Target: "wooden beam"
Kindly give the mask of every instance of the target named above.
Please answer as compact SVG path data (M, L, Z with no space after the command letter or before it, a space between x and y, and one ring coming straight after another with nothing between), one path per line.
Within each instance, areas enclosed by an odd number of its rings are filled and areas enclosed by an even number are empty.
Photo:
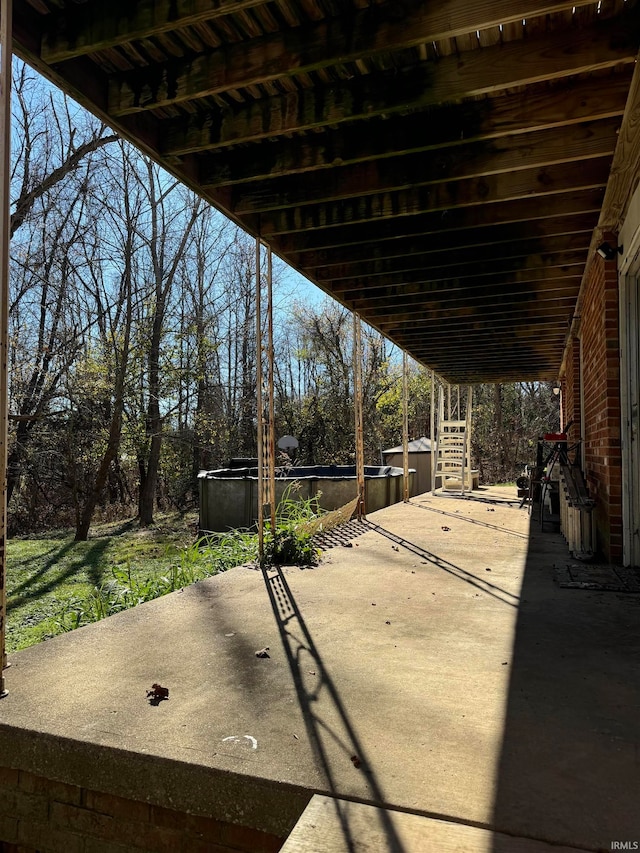
M467 347L453 359L444 360L439 357L440 347L416 350L416 359L434 370L441 376L453 384L459 384L471 382L495 382L506 381L506 377L511 377L511 381L523 381L530 372L539 371L544 378L553 380L556 376L559 358L557 344L554 340L542 345L534 340L526 340L509 349L503 349L502 354L498 353L488 354L483 358L484 347L480 344ZM402 347L402 340L393 340L397 345Z
M530 325L523 329L514 324L511 318L495 321L493 330L487 328L487 324L479 316L475 322L453 324L438 328L428 324L408 332L402 328L388 329L381 332L412 352L414 346L418 347L426 339L431 347L436 344L442 350L441 361L445 360L448 351L453 353L461 349L459 337L456 345L452 344L452 337L465 334L465 349L478 345L481 349L481 360L492 353L508 358L507 354L516 342L530 341L539 344L552 342L562 350L563 338L567 325L567 317L555 319L548 323L542 318L531 318Z
M520 284L525 291L531 289L540 282L563 281L574 281L581 276L583 262L570 266L539 265L531 268L526 266L522 269L506 273L500 279L494 272L473 278L448 278L437 280L427 280L419 274L406 275L399 281L394 277L378 277L373 287L367 278L355 279L350 284L343 282L331 289L325 282L322 287L345 303L354 304L360 299L369 302L378 298L387 299L400 291L407 295L412 294L419 295L428 293L445 292L451 289L474 288L485 290L492 287L511 286L515 288Z
M467 347L456 357L445 360L439 357L440 345L433 349L416 349L418 359L434 367L440 375L449 379L453 375L465 378L473 375L490 377L492 369L498 375L508 375L511 370L515 380L523 379L519 369L526 365L539 365L539 355L544 356L546 362L557 371L558 357L558 346L556 340L541 342L532 339L520 341L518 345L508 349L503 348L502 352L487 353L486 358L483 357L484 347L480 344ZM479 381L495 382L501 380L487 378ZM550 378L554 379L557 374L552 374ZM401 342L395 341L401 347Z
M408 310L419 311L450 307L453 311L461 307L472 309L486 304L490 301L518 302L523 306L529 303L545 303L560 299L572 299L575 304L579 285L579 275L565 279L554 279L532 282L529 287L518 284L502 284L494 286L488 293L484 287L454 286L437 291L420 294L406 294L401 288L385 298L351 299L344 301L353 310L366 312L368 318L373 320Z
M407 98L424 107L505 91L512 87L594 71L634 60L640 38L640 23L637 11L581 29L547 34L465 53L463 62L455 55L440 58L437 62L424 62L400 80L397 72L360 78L326 92L304 92L296 103L307 111L313 106L313 115L323 117L321 124L330 124L338 120L391 111L407 112ZM298 33L277 33L264 38L225 47L211 53L112 76L109 83L109 113L116 116L182 103L320 70L334 64L355 61L373 51L388 51L394 47L375 35L353 44L358 46L351 52L344 43L348 35L330 21L320 25L324 35L317 41ZM411 39L411 29L404 24L400 29L403 41L395 46L403 49ZM265 104L255 104L262 117L261 125L280 118L266 115ZM437 8L419 4L422 9Z
M43 38L41 57L46 63L58 63L78 56L109 49L127 42L151 38L174 30L193 26L227 15L239 13L264 4L268 0L137 0L94 0L90 4L69 6L49 16L47 30Z
M516 381L553 381L557 376L557 360L555 352L547 354L539 354L533 347L529 347L524 355L515 362L507 362L504 358L496 364L488 364L484 370L477 359L465 362L460 366L449 369L425 358L417 359L428 369L433 369L446 381L452 384L501 383Z
M509 223L505 225L441 233L412 235L345 247L338 246L331 250L325 249L292 252L287 255L289 263L315 272L315 276L322 277L324 269L329 275L333 268L349 264L396 258L428 251L433 256L449 256L453 250L460 259L462 253L473 251L477 253L474 257L483 258L488 253L496 254L501 246L509 247L519 243L524 248L536 241L560 238L582 238L587 246L595 223L594 213L585 213L567 217L562 216L523 223Z
M263 213L261 217L263 235L281 234L309 229L351 225L383 218L409 216L419 213L442 211L446 215L460 207L482 206L482 221L487 219L486 210L492 203L523 199L530 208L530 215L535 216L535 208L540 197L589 189L605 189L611 158L603 157L582 163L575 163L458 181L373 195L368 195L335 203L321 204Z
M604 186L597 189L539 198L534 208L525 200L519 200L497 203L480 210L473 208L465 208L446 212L420 213L394 221L392 229L387 220L308 231L293 232L273 237L272 244L283 255L293 259L296 252L308 251L312 252L323 251L329 256L335 248L340 247L346 251L351 247L360 246L366 251L379 244L409 237L427 237L433 241L444 238L456 241L457 235L462 234L466 245L483 243L485 230L490 236L486 239L495 239L494 233L505 228L521 229L533 224L560 217L572 217L583 214L591 218L595 227L604 195Z
M434 256L428 253L418 253L397 258L377 260L352 264L348 263L319 275L313 274L313 279L323 284L329 283L331 287L339 287L341 281L351 281L355 278L370 280L373 287L378 276L396 275L400 277L406 274L416 272L431 280L440 278L475 277L493 273L499 275L507 271L518 271L526 262L529 267L539 259L557 266L564 266L573 258L577 258L581 264L585 262L591 234L586 237L580 237L572 240L562 237L537 245L510 244L508 251L504 248L494 253L472 249L465 252L453 252L450 257ZM479 255L473 258L474 251Z
M370 161L402 151L407 154L428 151L516 134L521 134L621 116L626 102L633 66L628 66L614 76L567 82L566 86L510 94L482 101L481 110L475 107L472 125L468 122L466 112L457 104L432 109L422 122L415 116L394 115L393 119L379 121L371 133L372 124L367 121L344 125L305 137L280 138L276 144L269 142L204 155L201 159L201 182L208 187L225 186Z
M448 282L456 284L467 282L477 282L478 286L490 286L491 282L499 282L498 272L493 266L489 271L477 276L458 278L447 276L440 278L426 276L421 272L402 273L377 276L375 285L383 288L412 286L436 289ZM537 264L531 264L527 269L517 270L504 270L502 281L514 279L517 275L529 281L535 281L538 273L546 278L562 278L567 275L574 276L581 271L585 261L584 255L575 254L572 263L560 265L553 260L539 260ZM342 300L356 299L363 291L362 279L343 279L333 287L327 282L322 282L322 288Z
M500 285L488 290L484 288L454 287L434 293L404 295L401 289L395 294L388 296L386 300L371 300L362 305L359 300L348 300L349 307L354 309L358 305L358 312L366 313L368 318L381 319L405 312L410 312L419 317L432 311L446 310L457 311L462 309L471 311L496 303L505 305L516 303L525 311L528 304L540 305L554 302L558 300L572 300L574 304L577 296L579 277L567 280L552 280L530 288L513 285Z
M375 319L376 326L382 331L407 327L411 329L423 323L439 323L447 332L459 322L494 322L494 320L508 319L514 322L527 322L532 318L544 318L551 321L560 317L566 325L575 304L575 293L573 297L546 303L518 304L514 305L509 303L490 306L484 305L457 308L447 307L435 309L428 307L421 311L392 313L385 315L378 313L371 315L366 311L362 315L367 321Z
M610 231L617 234L622 226L630 201L640 181L640 55L639 55L620 131L606 190L599 222L600 229Z
M137 40L146 39L177 29L182 29L262 5L267 0L144 0L136 3L100 0L87 6L59 11L53 14L42 49L42 58L51 63L60 62L75 56L106 49ZM536 16L571 9L572 2L543 2L532 0L505 0L465 5L449 0L443 0L438 8L405 20L407 26L423 28L428 40L454 37L459 34ZM355 17L353 39L363 38L377 24L379 40L387 36L391 41L399 39L402 23L398 9L389 4L378 9L372 26L372 13L361 12ZM320 42L333 34L338 25L326 23L306 30L305 36ZM593 0L579 0L574 6L590 5ZM416 34L419 43L422 32Z
M233 210L239 215L357 197L367 194L394 191L456 180L484 177L552 165L612 156L616 145L619 120L615 118L593 122L496 140L477 142L438 152L410 154L397 150L398 156L376 161L329 169L306 176L303 182L297 175L247 184L235 188L232 197ZM362 129L364 135L367 131L366 124Z
M402 252L392 257L376 257L365 259L350 258L343 263L328 267L306 269L318 281L330 281L335 285L341 279L360 277L374 278L379 275L417 270L427 273L441 269L460 270L460 273L452 272L450 276L457 276L465 269L478 271L483 265L504 262L517 263L528 257L540 255L547 257L568 252L579 251L586 255L592 232L588 230L574 235L561 235L543 240L527 238L519 240L445 251L433 251L426 240L421 246L416 245L411 252Z
M327 158L332 162L355 150L348 122L365 121L371 128L371 119L389 115L393 120L381 124L381 144L389 146L395 124L399 123L398 145L409 147L416 144L407 138L409 126L427 144L447 144L447 140L485 138L583 120L620 114L632 71L631 62L605 83L597 77L584 81L565 79L515 95L503 94L477 101L440 105L425 102L424 73L420 70L404 74L400 87L403 96L394 98L394 78L387 80L388 75L379 75L374 84L365 79L352 81L351 87L343 84L263 99L225 109L200 113L196 116L167 120L162 123L163 154L177 156L252 142L279 139L277 146L259 148L267 164L275 163L277 173L279 144L288 144L284 135L336 126L347 134L342 144L335 149L327 145ZM319 167L325 164L312 149L298 150L295 140L288 155L284 147L281 170L285 170L295 163ZM225 167L226 151L222 163L222 183L227 184L225 177L233 178L233 166ZM375 134L368 134L363 144L375 150ZM417 122L413 112L426 109L425 122ZM252 162L252 152L243 150L236 157ZM257 165L258 178L265 167ZM587 93L587 84L591 84L592 94ZM609 85L614 92L608 100ZM203 179L209 174L205 165ZM213 175L211 185L218 183Z

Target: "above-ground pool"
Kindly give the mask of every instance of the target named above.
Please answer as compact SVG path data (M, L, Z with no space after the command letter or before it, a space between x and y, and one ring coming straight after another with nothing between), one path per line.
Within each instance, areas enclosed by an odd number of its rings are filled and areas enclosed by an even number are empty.
M209 471L203 470L198 474L200 506L200 530L205 531L223 531L239 528L252 528L257 522L257 491L258 481L256 468L227 468ZM355 466L320 465L280 469L276 476L276 497L279 503L285 490L289 489L289 496L305 500L317 496L320 507L327 510L333 510L343 506L356 497L357 489ZM390 466L365 466L365 506L368 513L403 500L403 469ZM414 469L409 470L409 495L414 493L416 473ZM292 483L298 483L299 487L291 488Z

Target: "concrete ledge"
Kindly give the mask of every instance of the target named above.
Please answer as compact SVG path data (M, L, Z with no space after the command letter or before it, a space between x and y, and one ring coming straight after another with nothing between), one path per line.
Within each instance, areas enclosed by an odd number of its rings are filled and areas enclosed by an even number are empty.
M100 792L189 814L205 816L218 820L253 828L285 838L309 801L311 792L275 781L199 765L195 762L171 760L160 756L134 752L4 725L0 725L0 754L3 767L28 772L52 781Z
M481 828L447 821L441 821L415 814L379 808L363 804L316 795L312 799L293 831L281 849L281 853L351 853L355 850L397 853L425 853L432 850L441 853L493 853L498 850L513 853L587 853L576 848L554 845L528 839L512 837Z

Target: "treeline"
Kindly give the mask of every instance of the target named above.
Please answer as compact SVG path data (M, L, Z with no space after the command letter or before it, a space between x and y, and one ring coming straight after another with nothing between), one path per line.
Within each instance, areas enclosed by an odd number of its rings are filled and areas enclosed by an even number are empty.
M157 507L187 508L197 502L197 470L225 465L231 457L256 455L255 245L252 239L18 62L14 68L14 103L10 325L10 437L8 467L9 523L12 534L50 526L73 525L78 539L86 538L93 518L137 516L142 526L151 524ZM352 317L346 310L327 299L300 304L287 286L286 271L276 266L276 357L275 386L277 432L298 436L300 462L353 462ZM477 387L473 450L487 480L511 478L522 462L530 461L536 434L553 426L557 404L548 385ZM401 441L401 379L398 355L383 337L365 328L363 354L366 461L378 462L381 449ZM429 432L430 377L415 365L410 378L410 431L414 437Z

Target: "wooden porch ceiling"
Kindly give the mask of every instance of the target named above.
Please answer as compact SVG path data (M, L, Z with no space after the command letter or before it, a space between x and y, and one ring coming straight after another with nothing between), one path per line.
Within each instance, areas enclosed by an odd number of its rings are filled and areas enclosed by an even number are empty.
M582 279L601 224L616 226L612 211L631 190L620 177L634 143L634 98L628 99L640 40L640 10L637 0L437 0L75 0L14 0L14 47L16 52L252 233L260 233L278 255L450 382L553 379L557 375ZM619 169L610 183L614 151Z

